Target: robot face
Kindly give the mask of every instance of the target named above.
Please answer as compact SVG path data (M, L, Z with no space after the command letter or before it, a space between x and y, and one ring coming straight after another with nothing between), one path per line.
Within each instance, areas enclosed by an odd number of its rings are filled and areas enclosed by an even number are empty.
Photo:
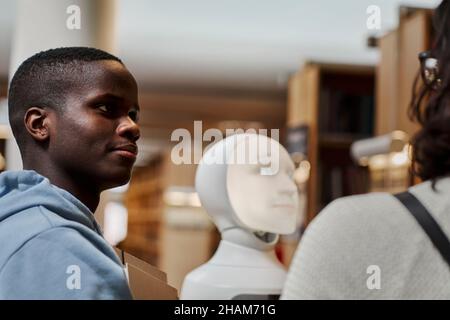
M255 230L280 234L287 234L295 231L297 218L299 214L299 201L297 188L293 179L294 165L287 152L278 142L267 137L259 135L251 135L238 145L233 156L238 160L228 165L227 174L227 191L229 200L237 219L242 226ZM246 162L240 161L238 153L247 155Z

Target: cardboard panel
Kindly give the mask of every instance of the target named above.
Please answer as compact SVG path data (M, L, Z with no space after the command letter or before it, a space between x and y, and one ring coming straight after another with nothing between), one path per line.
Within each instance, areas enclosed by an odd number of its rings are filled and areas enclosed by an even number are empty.
M165 273L145 262L125 252L122 253L121 249L115 248L115 250L120 259L126 264L128 272L129 283L134 299L139 300L178 300L178 295L177 290L167 284L167 277Z

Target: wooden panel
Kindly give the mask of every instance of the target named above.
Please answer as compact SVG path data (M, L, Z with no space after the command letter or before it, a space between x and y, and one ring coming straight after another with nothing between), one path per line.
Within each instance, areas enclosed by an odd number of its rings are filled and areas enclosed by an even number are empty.
M304 106L306 101L304 90L303 81L304 77L302 72L298 72L290 78L288 85L288 96L287 119L287 127L294 127L303 124L305 121L302 114L302 106Z
M318 144L318 114L319 82L319 66L315 64L308 64L299 72L294 75L290 80L288 94L288 109L287 113L288 117L287 122L289 127L307 124L309 129L308 136L308 159L311 164L310 178L308 182L307 209L307 219L308 223L317 212L317 166Z
M299 72L292 77L289 82L288 99L287 122L288 126L292 127L304 124L317 124L317 119L318 95L319 67L314 64L308 64Z
M375 135L381 135L391 132L397 129L397 115L399 79L398 68L399 59L398 48L398 43L399 39L398 34L396 30L387 34L379 40L380 55L380 62L376 70L376 94L375 127Z
M7 79L0 79L0 98L5 97L7 96L8 84L8 83Z
M318 197L318 166L318 137L319 97L320 74L318 65L310 65L305 68L305 83L307 91L306 112L305 116L309 124L309 134L308 157L311 165L307 199L308 199L307 214L307 221L310 222L317 213Z
M400 54L399 63L399 92L398 103L397 128L406 132L411 136L419 129L418 125L410 120L407 115L409 106L411 100L414 80L420 68L418 57L419 52L424 51L428 49L430 32L429 13L423 10L419 10L408 16L401 19L399 29L399 50Z
M150 92L141 94L139 98L142 109L142 124L153 123L157 120L165 122L172 121L183 121L204 120L214 121L233 120L271 122L277 122L284 125L286 113L286 100L284 95L263 95L259 96L251 95L246 95L236 96L207 94Z

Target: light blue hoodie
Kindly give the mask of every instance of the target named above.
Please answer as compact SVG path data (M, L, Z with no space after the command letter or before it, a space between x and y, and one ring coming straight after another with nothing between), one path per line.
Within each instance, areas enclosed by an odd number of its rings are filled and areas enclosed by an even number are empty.
M70 193L51 184L49 180L33 171L8 171L0 174L0 299L132 299L131 295L122 265L111 246L105 241L91 211Z

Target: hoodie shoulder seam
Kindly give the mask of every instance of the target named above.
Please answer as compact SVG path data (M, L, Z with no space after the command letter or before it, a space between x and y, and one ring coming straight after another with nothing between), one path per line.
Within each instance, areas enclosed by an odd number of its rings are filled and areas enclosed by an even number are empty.
M50 229L55 227L55 226L48 217L46 213L43 210L43 206L39 205L38 208L38 209L40 213L48 223L50 227ZM47 230L43 231L44 232Z

